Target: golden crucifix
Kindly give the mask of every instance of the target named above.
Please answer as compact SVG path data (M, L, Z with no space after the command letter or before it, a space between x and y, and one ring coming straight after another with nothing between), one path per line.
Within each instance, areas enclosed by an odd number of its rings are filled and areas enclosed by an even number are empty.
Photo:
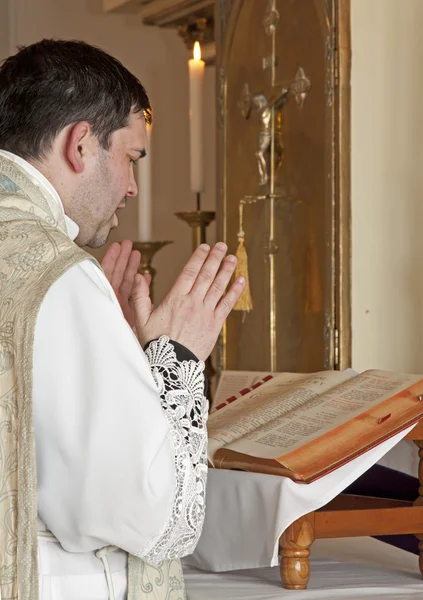
M301 107L311 87L310 81L306 76L303 68L299 68L293 80L281 82L276 82L276 29L280 16L276 8L276 0L269 0L263 22L266 32L272 39L272 54L263 59L263 69L270 69L271 73L270 87L267 94L263 92L250 92L249 85L244 83L239 104L241 112L245 119L249 119L252 112L256 112L260 119L260 128L256 153L257 164L259 173L259 186L266 185L269 181L269 170L270 172L270 194L274 193L273 188L277 174L283 163L284 154L283 133L283 107L290 98L294 98L300 108ZM270 169L265 156L270 149Z
M284 161L283 118L285 104L293 97L299 107L301 107L312 85L302 68L298 70L293 80L276 82L276 29L279 23L280 15L276 7L276 0L268 0L267 6L263 21L266 33L271 37L271 54L263 58L263 69L270 69L270 84L266 89L251 93L248 84L244 84L239 104L244 119L249 119L253 112L259 114L260 126L258 134L258 141L255 153L259 175L259 185L267 187L266 192L258 196L246 196L240 200L240 229L238 233L239 244L237 254L244 256L245 274L248 282L248 263L244 245L245 235L242 223L243 206L248 203L253 203L263 200L269 201L269 235L267 243L266 259L269 263L270 309L270 347L271 369L276 370L277 359L276 352L276 317L275 255L278 250L275 234L275 202L278 197L275 191L277 175ZM249 286L235 307L236 310L250 311L252 306Z

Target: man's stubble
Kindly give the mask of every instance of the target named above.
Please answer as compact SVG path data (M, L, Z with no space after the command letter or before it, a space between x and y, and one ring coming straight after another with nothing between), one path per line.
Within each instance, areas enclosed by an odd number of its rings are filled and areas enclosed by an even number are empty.
M98 248L106 244L113 225L113 216L119 202L108 161L108 155L104 150L99 156L97 169L90 179L81 186L74 195L72 202L72 207L68 212L68 216L78 224L80 231L75 241L79 246L87 246L93 248Z

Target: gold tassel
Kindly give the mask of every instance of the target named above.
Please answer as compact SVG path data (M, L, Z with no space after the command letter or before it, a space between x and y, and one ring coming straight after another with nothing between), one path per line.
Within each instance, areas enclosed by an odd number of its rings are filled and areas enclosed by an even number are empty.
M239 205L239 231L237 236L238 238L238 247L236 251L236 256L238 261L234 277L236 278L241 276L244 277L246 284L243 292L234 307L234 310L250 312L253 308L249 282L248 262L248 258L245 246L245 233L243 230L243 202L241 201Z

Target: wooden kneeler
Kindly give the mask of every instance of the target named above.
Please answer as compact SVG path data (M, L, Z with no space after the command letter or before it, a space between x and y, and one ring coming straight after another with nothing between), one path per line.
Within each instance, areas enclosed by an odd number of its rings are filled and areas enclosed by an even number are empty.
M280 570L283 587L292 590L306 589L310 574L310 547L315 539L382 535L413 534L419 539L419 567L423 576L423 423L421 420L405 439L412 439L419 449L419 495L415 502L411 502L341 494L321 509L303 516L288 527L280 538L279 551L281 558Z

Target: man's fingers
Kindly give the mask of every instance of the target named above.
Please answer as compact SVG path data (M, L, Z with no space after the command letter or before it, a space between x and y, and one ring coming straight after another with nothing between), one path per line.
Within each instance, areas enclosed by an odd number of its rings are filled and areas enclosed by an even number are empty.
M232 285L225 296L220 300L216 308L215 313L215 317L223 323L228 316L231 311L239 298L245 287L245 279L242 277L238 277Z
M136 275L140 264L141 255L139 251L133 250L130 255L126 268L123 275L122 282L119 289L120 294L126 297L130 296L133 288L135 275Z
M135 319L137 327L142 328L146 325L150 316L152 310L152 306L149 291L149 285L144 276L140 274L136 274L135 276L133 294L132 292L131 301L133 305L135 314Z
M212 249L202 267L192 288L191 293L197 297L197 298L204 299L210 288L214 283L218 272L227 250L227 246L222 242L218 242Z
M120 253L115 263L114 269L110 281L112 286L115 290L119 290L124 276L125 271L127 267L129 259L132 249L132 242L129 240L124 240L120 246Z
M177 293L175 294L187 295L191 290L205 261L210 253L210 247L206 244L201 244L194 252L178 277L169 294Z
M115 242L109 246L101 262L101 265L108 280L110 281L112 276L113 271L115 267L116 262L119 256L121 247L118 242Z
M222 297L227 287L236 268L237 261L236 256L230 255L225 258L220 269L220 270L211 285L204 299L204 304L214 310L216 306Z

